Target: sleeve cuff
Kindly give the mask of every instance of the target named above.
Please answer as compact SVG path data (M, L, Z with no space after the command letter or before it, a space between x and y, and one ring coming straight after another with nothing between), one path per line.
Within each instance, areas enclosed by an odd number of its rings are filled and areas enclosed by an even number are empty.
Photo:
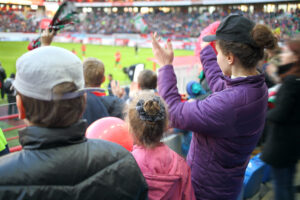
M211 45L206 46L205 48L201 50L200 55L200 59L203 55L204 56L208 54L214 53L215 55L215 53Z
M173 65L166 65L162 67L159 69L159 72L170 69L174 68L173 67Z

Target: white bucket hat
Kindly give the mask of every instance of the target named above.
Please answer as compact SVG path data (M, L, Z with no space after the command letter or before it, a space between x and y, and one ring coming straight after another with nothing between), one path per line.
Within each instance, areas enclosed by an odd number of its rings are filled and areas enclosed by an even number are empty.
M71 52L65 49L58 47L50 46L45 47L41 47L24 54L17 61L16 65L17 69L16 78L14 82L14 86L18 92L25 96L40 100L49 101L59 99L69 99L77 97L83 94L82 89L83 91L84 85L84 79L82 63L80 59L75 55ZM75 84L77 88L77 91L58 97L54 95L52 91L53 87L59 84L65 82L71 82Z

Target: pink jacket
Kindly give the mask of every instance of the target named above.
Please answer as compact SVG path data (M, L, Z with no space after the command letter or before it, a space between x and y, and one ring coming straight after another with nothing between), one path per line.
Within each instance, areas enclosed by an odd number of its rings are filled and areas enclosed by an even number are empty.
M190 169L183 158L173 151L167 146L165 144L161 144L153 149L148 149L144 147L140 146L134 145L132 153L136 160L146 180L149 189L148 194L149 200L159 200L157 199L166 200L194 200L195 198L194 191L192 187L191 180L191 173Z

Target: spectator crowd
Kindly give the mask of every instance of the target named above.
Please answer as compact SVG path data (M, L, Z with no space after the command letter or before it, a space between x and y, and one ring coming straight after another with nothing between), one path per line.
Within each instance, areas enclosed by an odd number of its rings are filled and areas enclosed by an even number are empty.
M24 16L21 14L16 12L8 11L2 11L4 10L0 11L0 32L35 32L39 30L39 21L34 15L30 14L26 16Z
M147 25L147 29L143 33L148 34L152 32L156 32L161 35L180 35L190 37L198 37L203 29L209 24L217 20L221 20L229 14L224 11L215 11L212 13L206 12L200 13L194 11L190 13L177 12L175 13L163 13L165 12L152 13L141 15ZM81 13L81 22L74 27L65 31L94 34L132 33L141 33L141 31L136 28L134 21L135 13L109 13L98 12L85 13L87 14ZM245 16L257 23L268 25L271 29L275 30L279 28L282 35L286 35L290 36L300 31L300 11L298 8L297 10L286 13L281 10L274 13L265 13L261 12L253 13L244 13ZM11 11L0 11L0 31L5 32L39 32L38 20L34 15L24 16ZM238 10L234 10L230 12L242 12Z
M129 95L124 99L124 92L115 81L111 81L111 92L116 96L108 96L99 88L104 81L105 66L99 59L89 58L83 62L73 53L65 49L50 45L55 33L46 29L41 36L42 46L24 54L16 62L17 73L13 81L12 85L17 92L16 101L20 119L24 120L27 126L19 131L19 140L24 150L14 153L7 152L7 143L0 129L0 143L5 155L0 157L0 199L170 199L174 200L215 199L236 199L242 194L245 171L252 153L266 128L267 135L266 142L260 158L271 166L274 182L275 200L294 200L294 189L293 180L300 155L299 147L300 117L300 50L300 34L296 35L286 42L284 48L280 49L277 38L269 27L238 14L225 16L215 31L202 35L200 59L210 95L200 99L195 98L185 101L178 92L176 75L173 68L174 52L170 38L162 47L157 33L152 34L152 49L156 61L161 67L157 76L155 72L148 70L141 71L135 87L131 87ZM128 151L120 145L100 139L87 139L85 134L88 125L106 116L123 118L128 125L128 129L133 140L132 151ZM170 127L193 132L186 158L180 156L162 142L163 135ZM275 66L277 79L272 83L280 85L274 107L268 111L268 91L265 72L268 67L266 61ZM266 59L266 52L278 52L279 62L272 63ZM215 13L204 20L217 20L221 17ZM190 26L189 18L181 22L178 18L178 22ZM152 29L156 30L156 26L152 24ZM176 22L171 16L171 21Z

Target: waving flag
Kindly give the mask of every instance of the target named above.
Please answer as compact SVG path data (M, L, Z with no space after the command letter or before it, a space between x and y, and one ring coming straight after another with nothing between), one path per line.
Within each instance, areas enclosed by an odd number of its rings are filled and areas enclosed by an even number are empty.
M75 5L74 2L68 1L66 0L61 4L50 23L48 26L49 30L54 30L55 32L64 28L68 26L71 26L75 24L73 23L78 23L79 21L77 10ZM34 40L29 44L28 49L29 50L35 49L41 45L40 38L39 36L38 38ZM41 24L46 25L46 23L43 24L43 20L41 23Z
M134 24L137 30L138 30L143 33L148 29L148 27L142 16L139 14L135 16L133 20L134 20Z

